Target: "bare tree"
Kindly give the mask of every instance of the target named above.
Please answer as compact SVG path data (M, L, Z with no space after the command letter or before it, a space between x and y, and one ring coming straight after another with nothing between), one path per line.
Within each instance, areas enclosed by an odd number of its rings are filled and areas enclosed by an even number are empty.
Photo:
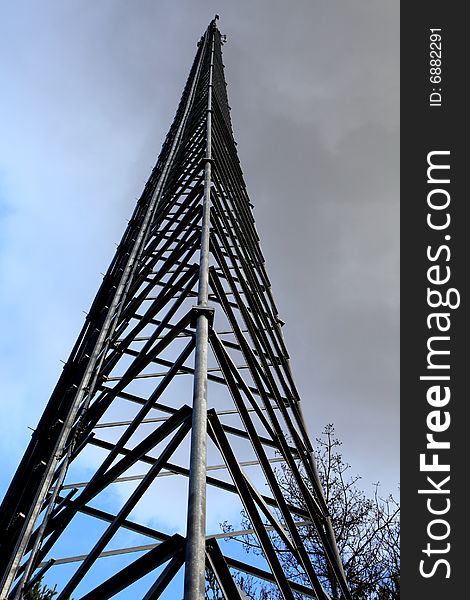
M43 586L42 579L35 582L23 596L22 595L23 600L53 600L58 593L56 584L53 588L49 588L45 583ZM73 600L73 598L69 598L68 600Z
M349 586L354 600L398 600L400 593L400 563L399 544L400 540L399 505L391 495L384 499L380 497L378 483L369 498L359 485L360 477L351 475L350 466L343 459L340 449L342 443L335 437L334 426L328 425L316 442L317 451L316 456L319 474L326 498ZM333 598L338 598L339 594L321 544L313 527L306 525L298 529L320 580ZM277 600L281 597L273 585L260 583L245 573L234 573L235 582L243 591L247 600ZM270 536L288 578L308 586L308 581L301 567L273 531ZM277 470L278 479L289 503L301 508L306 508L293 476L289 469L280 466ZM52 600L57 592L37 582L25 596L25 600ZM206 600L223 600L223 595L211 570L206 569ZM248 552L262 554L255 535L246 535L241 541ZM251 524L242 512L242 529L251 529ZM225 523L221 526L227 533L233 530L233 526ZM304 473L306 484L311 485Z
M400 565L399 542L400 538L399 505L391 495L386 498L380 497L378 483L374 487L373 493L369 498L359 485L360 477L351 475L350 465L345 462L340 451L341 442L335 437L333 425L328 425L324 430L321 438L317 439L317 451L316 456L319 474L326 498L347 580L354 600L398 600L400 591L399 569ZM321 543L314 528L307 525L299 527L299 532L320 580L333 598L339 598L340 594L333 577ZM271 533L271 539L288 578L308 586L308 581L303 570L275 533ZM290 469L282 467L277 470L278 479L289 503L305 509L304 502ZM257 538L251 534L244 537L242 541L247 551L262 555ZM273 600L280 597L272 586L261 585L257 598L267 597ZM242 512L242 528L250 530L251 524ZM231 525L223 524L224 531L232 530ZM309 480L304 474L306 484L311 487Z
M53 597L57 595L56 586L52 589L46 585L42 585L42 580L35 583L23 596L24 600L53 600Z

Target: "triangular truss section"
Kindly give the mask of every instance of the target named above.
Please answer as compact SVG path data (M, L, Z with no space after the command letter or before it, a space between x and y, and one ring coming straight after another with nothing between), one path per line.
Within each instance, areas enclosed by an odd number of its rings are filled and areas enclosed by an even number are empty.
M323 545L331 572L343 597L350 598L290 368L282 331L241 170L232 131L221 52L222 38L214 19L202 37L175 118L157 162L89 312L83 328L0 508L2 598L13 600L21 597L41 579L57 586L56 600L122 598L204 598L205 573L211 573L225 599L245 598L235 572L273 585L281 598L330 598L328 589L315 572L299 532L299 524L310 524ZM221 532L218 522L244 511L261 551L256 558L246 556L235 540L247 531ZM284 495L275 466L281 461L296 480L305 509L291 505ZM273 544L272 531L297 563L300 580L289 580Z

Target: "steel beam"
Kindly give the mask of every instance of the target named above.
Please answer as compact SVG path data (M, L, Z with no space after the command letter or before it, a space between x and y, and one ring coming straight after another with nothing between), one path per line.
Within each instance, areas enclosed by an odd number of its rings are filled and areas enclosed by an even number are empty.
M197 316L192 419L189 486L184 589L185 600L200 600L204 597L205 585L205 546L206 524L206 475L207 453L207 401L209 322L207 311L201 310ZM208 309L210 233L211 179L212 147L211 143L212 127L212 91L215 23L210 26L210 34L204 40L210 55L209 64L206 117L206 155L204 161L204 192L201 234L200 266L198 290L198 306L203 309Z

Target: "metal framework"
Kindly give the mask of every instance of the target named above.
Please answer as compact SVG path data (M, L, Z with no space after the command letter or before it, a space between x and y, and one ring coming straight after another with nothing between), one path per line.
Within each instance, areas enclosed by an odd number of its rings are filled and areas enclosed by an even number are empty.
M80 334L0 508L1 555L0 559L1 599L20 599L40 578L59 585L57 599L101 600L117 596L147 599L161 597L201 600L204 596L206 568L212 571L225 599L245 598L233 575L237 571L274 584L281 598L329 598L328 590L316 574L298 529L307 524L316 530L343 599L349 595L290 367L281 327L242 174L232 132L221 51L222 39L214 18L199 42L197 52L174 120L159 157L90 310ZM238 514L243 509L252 529L232 532L208 531L205 514ZM275 463L282 461L297 482L305 509L292 506L283 495ZM273 531L296 560L302 583L288 579L273 545ZM262 552L258 558L246 557L234 540L249 532L255 534ZM169 518L174 505L179 524ZM312 486L306 485L301 470L309 476Z

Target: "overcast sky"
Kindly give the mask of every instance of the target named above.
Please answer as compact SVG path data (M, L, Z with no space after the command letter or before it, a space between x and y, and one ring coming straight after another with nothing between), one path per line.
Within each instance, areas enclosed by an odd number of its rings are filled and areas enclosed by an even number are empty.
M316 437L327 423L334 422L345 457L366 484L381 480L384 492L395 491L399 481L398 310L399 291L398 164L398 2L379 0L217 2L213 1L33 0L3 3L0 16L0 320L1 401L0 446L3 467L0 479L0 497L13 473L41 413L70 350L100 282L154 163L172 120L196 50L196 42L216 12L220 13L219 28L229 38L223 50L229 97L238 149L280 315L287 322L284 331L311 436Z

